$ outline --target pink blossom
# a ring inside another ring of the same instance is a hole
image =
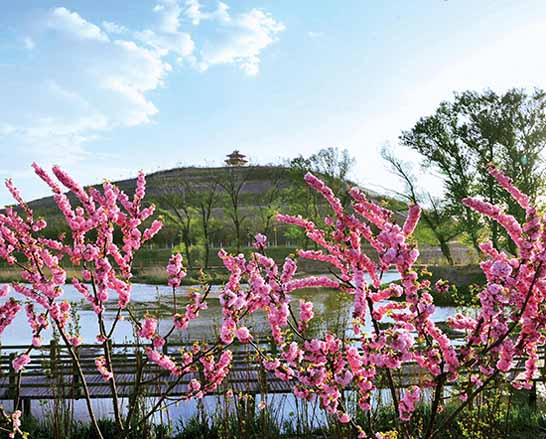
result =
[[[171,256],[169,260],[169,264],[167,266],[168,280],[168,284],[172,287],[177,289],[180,285],[182,280],[186,275],[182,262],[182,256],[178,253]]]
[[[351,419],[349,415],[346,413],[340,413],[342,414],[338,415],[338,418],[341,423],[349,423]]]
[[[313,303],[311,302],[307,302],[303,300],[300,300],[300,315],[299,330],[302,331],[310,320],[314,317],[313,308]]]
[[[440,293],[446,293],[449,291],[450,285],[447,281],[441,279],[437,281],[434,286],[435,290]]]
[[[32,339],[32,346],[36,348],[40,348],[42,345],[42,341],[40,337],[38,336],[34,336]]]
[[[97,369],[102,376],[104,380],[104,381],[108,381],[113,378],[113,374],[109,371],[107,367],[107,363],[105,357],[101,356],[95,359],[95,364]]]
[[[69,339],[70,344],[75,347],[77,347],[81,345],[83,341],[81,337],[82,336],[70,336]]]
[[[261,233],[257,233],[255,237],[255,241],[252,245],[255,249],[260,250],[265,250],[267,247],[267,237]]]
[[[512,267],[507,263],[502,261],[496,260],[492,265],[490,269],[491,274],[496,277],[502,278],[506,278],[510,275],[512,271]]]
[[[10,290],[9,285],[7,284],[0,286],[0,297],[4,297],[7,296]]]
[[[522,208],[527,209],[529,206],[529,196],[525,195],[514,186],[512,180],[497,169],[493,166],[489,166],[487,170],[489,174],[493,176],[503,188],[509,192],[515,200],[519,203]]]
[[[22,354],[15,358],[12,362],[13,367],[15,371],[19,371],[25,367],[31,360],[30,356],[27,354]]]
[[[189,385],[188,385],[191,392],[196,392],[200,390],[201,388],[201,384],[198,380],[194,379],[191,379]]]
[[[249,343],[252,339],[252,335],[251,335],[249,330],[245,327],[239,327],[236,331],[235,333],[238,339],[241,343]]]
[[[152,339],[153,335],[154,336],[157,329],[157,325],[158,323],[156,319],[148,317],[149,318],[145,318],[141,326],[141,329],[137,332],[139,336],[148,339]]]
[[[403,227],[403,231],[404,235],[409,236],[412,234],[419,220],[420,216],[421,210],[419,206],[413,203],[409,208],[407,217]]]
[[[401,400],[399,404],[399,411],[400,419],[404,421],[409,421],[413,412],[415,411],[415,405],[419,400],[421,395],[420,388],[416,386],[412,386],[412,387],[406,390],[404,396]]]

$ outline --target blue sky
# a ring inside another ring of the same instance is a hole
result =
[[[546,1],[479,1],[449,0],[387,1],[227,0],[223,2],[196,0],[110,0],[78,1],[19,0],[5,3],[0,20],[0,177],[12,177],[28,199],[49,194],[29,170],[33,160],[45,166],[61,164],[84,183],[134,176],[139,168],[148,171],[180,165],[219,163],[235,146],[257,163],[269,163],[329,146],[347,147],[357,161],[352,178],[375,190],[400,188],[379,157],[380,147],[386,143],[394,145],[401,130],[410,128],[419,117],[431,113],[440,101],[451,98],[453,91],[490,88],[500,92],[512,86],[546,88]],[[11,202],[6,190],[1,190],[0,204]],[[423,178],[423,185],[436,183]]]

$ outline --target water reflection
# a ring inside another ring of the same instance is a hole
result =
[[[344,293],[323,289],[309,289],[294,292],[294,301],[304,298],[313,302],[315,315],[315,330],[321,332],[325,329],[333,330],[349,326],[352,310],[352,297]],[[166,332],[170,327],[173,301],[171,287],[142,284],[133,284],[131,302],[137,315],[141,316],[148,312],[160,317],[160,331]],[[218,299],[219,286],[214,286],[209,296],[208,309],[201,312],[199,319],[192,322],[188,331],[175,335],[175,341],[181,341],[201,339],[209,339],[215,336],[221,319],[221,310]],[[94,343],[98,330],[96,316],[89,306],[83,302],[80,293],[71,285],[66,285],[63,298],[79,306],[79,331],[85,343]],[[22,309],[11,325],[6,328],[0,339],[2,345],[16,345],[30,343],[31,331],[28,325],[25,313]],[[127,319],[118,323],[113,341],[120,343],[131,342],[134,338],[132,325]],[[258,312],[246,319],[246,324],[256,332],[267,330],[267,319],[263,312]],[[433,317],[433,321],[442,322],[457,311],[455,307],[437,307]],[[115,304],[117,299],[113,293],[105,313],[106,322],[109,326],[115,317]],[[186,301],[186,295],[189,287],[182,287],[177,292],[178,310]],[[390,282],[398,279],[398,272],[384,273],[383,282]],[[49,329],[42,333],[44,343],[49,342],[53,332]],[[368,319],[366,329],[371,330],[371,323]]]

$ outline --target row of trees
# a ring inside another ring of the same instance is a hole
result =
[[[546,93],[541,90],[512,89],[501,95],[489,90],[481,93],[472,91],[456,93],[452,101],[442,102],[433,114],[422,118],[409,130],[402,132],[399,140],[402,148],[420,154],[422,170],[437,177],[443,185],[443,194],[439,196],[418,181],[421,175],[416,166],[385,148],[382,155],[395,174],[404,182],[405,190],[400,194],[404,200],[424,207],[421,224],[416,232],[417,239],[438,246],[449,265],[454,263],[449,244],[455,240],[465,243],[479,252],[479,242],[490,238],[495,248],[515,252],[515,247],[495,221],[484,219],[459,202],[466,197],[479,197],[493,204],[500,205],[521,222],[525,219],[524,211],[495,186],[493,178],[485,171],[492,164],[501,170],[539,206],[545,189],[543,152],[546,145]],[[212,258],[211,243],[219,243],[239,252],[257,232],[264,233],[275,243],[290,243],[306,247],[314,245],[298,227],[280,226],[274,220],[277,211],[302,214],[320,226],[324,225],[325,203],[303,181],[304,174],[310,171],[318,175],[338,194],[344,207],[348,201],[349,175],[355,162],[346,149],[326,148],[308,156],[301,155],[277,165],[240,167],[195,168],[195,176],[171,172],[161,172],[150,176],[150,199],[158,204],[166,223],[157,241],[165,243],[179,243],[189,268],[200,266],[208,268]],[[63,221],[45,212],[53,238],[67,231]],[[388,207],[400,214],[399,222],[403,220],[405,204],[386,197]]]
[[[199,252],[194,249],[202,249],[202,263],[205,268],[209,268],[211,240],[220,232],[226,235],[231,234],[231,241],[238,253],[248,236],[257,229],[270,231],[281,194],[283,175],[280,168],[270,166],[266,169],[268,177],[265,190],[259,192],[259,198],[247,191],[252,175],[257,169],[253,167],[226,167],[210,169],[205,176],[197,181],[189,179],[180,179],[175,182],[171,181],[168,176],[159,174],[153,181],[158,189],[157,201],[160,206],[160,211],[169,225],[174,226],[178,231],[188,267],[192,268]],[[257,224],[252,228],[251,219],[258,219]],[[231,229],[229,234],[222,229]]]
[[[421,118],[412,129],[403,132],[399,139],[402,146],[419,153],[422,158],[421,166],[429,172],[433,172],[443,182],[444,192],[442,198],[434,197],[429,190],[418,185],[414,168],[387,149],[383,150],[383,156],[405,184],[406,189],[403,195],[410,202],[426,206],[422,217],[448,262],[453,263],[448,243],[456,237],[465,240],[479,252],[479,243],[485,239],[490,239],[494,247],[515,253],[515,246],[495,220],[485,219],[461,203],[462,198],[478,197],[492,204],[499,205],[521,222],[525,221],[525,212],[507,193],[499,189],[493,178],[486,170],[491,164],[501,170],[524,192],[528,194],[532,202],[539,204],[545,189],[544,171],[545,165],[543,152],[546,145],[546,93],[541,90],[526,91],[519,89],[510,89],[502,95],[489,90],[482,93],[471,91],[455,94],[453,101],[441,103],[433,115]]]
[[[256,167],[236,167],[212,168],[198,179],[174,179],[167,173],[161,173],[151,177],[150,182],[157,190],[156,200],[160,207],[160,211],[168,225],[174,226],[179,232],[179,237],[188,267],[192,269],[198,256],[204,267],[209,268],[211,251],[210,244],[214,235],[227,228],[230,232],[234,249],[239,252],[249,238],[259,232],[275,238],[277,232],[275,216],[282,206],[292,212],[304,212],[319,223],[324,205],[315,192],[302,182],[306,172],[312,171],[323,176],[328,183],[342,193],[346,192],[345,183],[349,172],[354,162],[348,151],[335,148],[325,148],[307,157],[301,155],[278,166]],[[283,229],[283,238],[300,243],[308,240],[298,228],[289,227]],[[261,173],[259,180],[254,178],[258,172]],[[202,248],[202,255],[198,254]]]
[[[404,182],[405,190],[400,194],[404,200],[424,207],[417,237],[426,236],[431,243],[438,246],[449,265],[454,263],[449,243],[455,240],[466,243],[479,253],[479,242],[489,238],[495,248],[515,253],[515,246],[495,220],[483,218],[460,202],[466,197],[478,197],[503,208],[521,222],[525,220],[525,211],[496,185],[487,168],[493,165],[506,175],[540,207],[546,185],[544,177],[545,165],[543,152],[546,145],[546,92],[539,90],[512,89],[500,94],[491,91],[455,93],[453,101],[442,102],[433,114],[422,118],[409,130],[403,131],[399,138],[401,147],[418,153],[421,158],[421,169],[439,179],[444,187],[440,197],[418,182],[421,175],[411,163],[402,159],[386,147],[382,154],[392,170]],[[206,181],[195,182],[190,179],[172,184],[167,178],[158,185],[162,188],[158,201],[167,220],[178,229],[189,266],[194,262],[191,248],[202,243],[204,267],[209,265],[211,234],[225,227],[229,222],[237,252],[250,235],[259,232],[276,237],[275,213],[281,209],[289,213],[300,213],[320,226],[324,225],[325,205],[315,192],[302,183],[304,174],[310,171],[318,175],[341,196],[342,205],[348,205],[349,174],[355,162],[346,149],[326,148],[306,157],[301,155],[269,170],[268,178],[261,189],[252,191],[249,179],[256,168],[230,167],[214,170]],[[282,238],[306,247],[312,244],[299,228],[289,226],[282,229]],[[387,199],[390,208],[397,211],[396,200]]]

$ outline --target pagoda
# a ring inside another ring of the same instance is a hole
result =
[[[241,154],[238,150],[234,150],[232,153],[227,155],[227,159],[225,161],[226,165],[229,166],[237,167],[238,166],[242,166],[247,165],[248,161],[245,155]]]

